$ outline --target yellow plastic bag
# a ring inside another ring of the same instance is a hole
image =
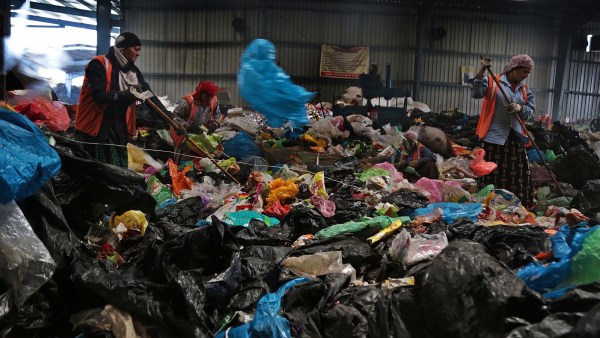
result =
[[[112,214],[109,220],[109,226],[112,230],[122,223],[127,229],[135,229],[139,230],[142,236],[145,234],[146,229],[148,225],[148,221],[147,221],[144,213],[138,210],[130,210],[120,215]]]
[[[279,200],[284,200],[294,198],[297,194],[299,190],[296,184],[290,180],[284,180],[279,178],[274,180],[269,184],[270,190],[269,194],[267,198],[267,206],[270,206],[274,203]]]

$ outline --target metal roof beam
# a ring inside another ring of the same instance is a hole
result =
[[[30,8],[49,12],[59,13],[96,19],[96,10],[83,10],[71,7],[64,7],[46,4],[41,3],[31,2],[30,4]],[[18,0],[12,0],[12,5],[18,8],[21,7],[24,1]],[[111,15],[111,21],[120,21],[122,18],[118,15]]]
[[[28,15],[28,20],[48,23],[67,26],[82,28],[96,30],[96,25],[86,24],[78,22],[68,21],[43,17],[38,16]],[[17,13],[12,12],[14,13],[11,13],[11,17],[13,17],[17,16]]]

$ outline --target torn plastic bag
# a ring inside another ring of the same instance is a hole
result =
[[[485,247],[475,242],[463,240],[458,240],[450,243],[432,262],[422,279],[417,278],[420,302],[427,322],[437,324],[428,326],[428,330],[436,337],[500,337],[506,332],[505,317],[515,317],[537,322],[546,314],[542,309],[543,301],[538,295],[528,289],[524,282],[486,252]]]
[[[317,276],[325,275],[331,273],[341,273],[350,275],[352,283],[356,278],[356,270],[349,264],[342,264],[342,255],[340,251],[334,251],[332,252],[320,252],[313,254],[294,257],[289,257],[282,262],[282,265],[286,268],[290,269],[293,273],[301,277],[315,278]]]
[[[35,293],[52,275],[57,265],[44,245],[36,235],[21,210],[14,201],[7,204],[0,204],[0,268],[0,279],[2,287],[0,298],[0,318],[8,314],[12,309],[21,307],[31,295]]]
[[[288,75],[276,63],[276,55],[275,46],[270,41],[263,39],[255,39],[248,46],[241,57],[240,68],[237,80],[241,96],[251,105],[249,106],[265,115],[268,124],[272,127],[280,127],[287,121],[291,122],[293,127],[299,127],[308,124],[308,120],[305,103],[313,97],[314,93],[308,92],[303,88],[293,83]]]
[[[314,234],[323,228],[327,227],[327,223],[324,217],[315,210],[302,205],[296,205],[285,217],[282,222],[282,227],[291,229],[291,235],[294,239],[300,236],[308,234]]]
[[[41,130],[24,116],[8,110],[0,108],[0,146],[1,150],[0,155],[0,203],[5,204],[13,200],[17,201],[34,194],[52,177],[58,174],[61,167],[61,161],[54,149],[49,146]]]
[[[477,225],[469,222],[461,222],[449,226],[447,235],[450,240],[459,238],[472,240],[484,245],[497,259],[506,264],[512,269],[516,269],[534,261],[537,254],[550,251],[552,247],[550,236],[541,227],[529,226],[506,226],[502,225],[492,226]]]
[[[445,232],[431,235],[427,234],[417,234],[411,238],[411,236],[406,229],[403,229],[394,239],[389,250],[391,256],[395,261],[399,261],[406,265],[413,265],[419,262],[432,259],[442,251],[448,244]]]
[[[250,324],[249,332],[251,337],[280,338],[292,338],[289,323],[284,317],[280,315],[281,309],[281,301],[287,290],[299,284],[309,281],[307,278],[297,278],[283,285],[274,293],[268,293],[259,300],[254,318]]]
[[[350,263],[356,270],[358,275],[362,275],[367,269],[376,268],[383,257],[378,253],[367,243],[356,239],[341,237],[332,238],[303,246],[293,251],[290,255],[295,257],[297,256],[313,254],[318,252],[341,251],[343,264]]]

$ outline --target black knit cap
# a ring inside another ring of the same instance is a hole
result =
[[[123,32],[117,37],[115,41],[115,45],[117,49],[123,49],[131,47],[140,46],[141,46],[141,42],[139,38],[134,34],[129,32]]]

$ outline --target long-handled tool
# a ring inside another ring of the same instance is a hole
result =
[[[533,145],[544,166],[550,175],[554,183],[560,192],[563,197],[565,194],[557,180],[554,174],[550,169],[541,152],[539,148],[533,139],[533,137],[530,137],[531,144]],[[490,66],[488,65],[484,67],[488,70],[488,75],[492,77],[503,96],[505,104],[509,105],[513,101],[509,99],[508,96],[504,90],[498,79],[492,71]],[[517,120],[525,132],[529,135],[531,135],[528,130],[524,122],[518,114],[519,113],[514,113]],[[484,57],[480,56],[482,59]]]
[[[190,142],[196,148],[200,151],[202,155],[208,158],[214,164],[219,168],[220,167],[217,161],[211,156],[193,140],[189,136],[179,125],[158,107],[149,99],[153,96],[150,91],[142,93],[134,93],[134,96],[142,100],[163,118],[171,125],[177,130],[182,130],[185,134],[185,140]],[[221,170],[234,182],[240,185],[240,182],[235,179],[225,168]]]

